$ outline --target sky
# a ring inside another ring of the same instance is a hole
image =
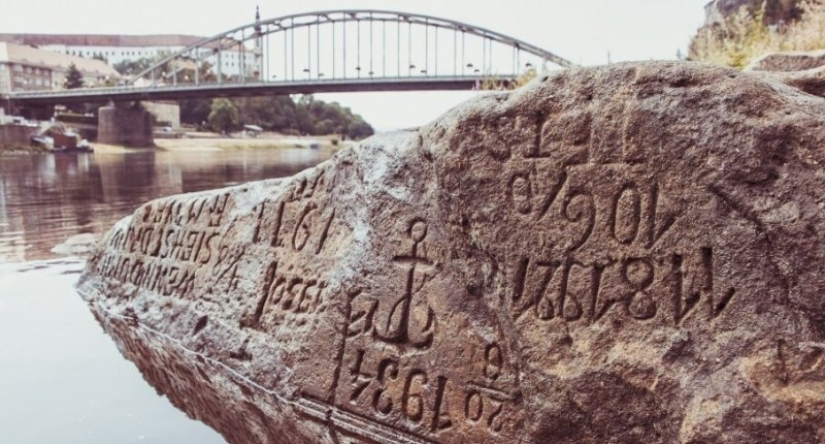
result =
[[[211,36],[254,20],[255,6],[259,5],[263,19],[296,13],[335,9],[379,9],[418,13],[465,22],[511,36],[548,50],[576,63],[588,66],[611,62],[675,58],[678,50],[685,52],[690,39],[704,19],[704,6],[709,0],[379,0],[305,0],[288,2],[271,0],[146,0],[134,1],[112,0],[0,0],[0,32],[104,34],[154,34],[167,33]],[[416,92],[394,93],[373,93],[317,94],[317,99],[336,101],[360,114],[378,130],[412,127],[427,123],[457,104],[479,92]]]

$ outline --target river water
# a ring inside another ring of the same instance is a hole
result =
[[[139,205],[153,198],[227,186],[260,179],[288,176],[328,158],[331,152],[305,149],[243,149],[235,151],[143,152],[0,156],[0,442],[19,444],[100,444],[123,443],[224,444],[222,437],[202,423],[190,419],[151,389],[131,363],[122,358],[113,342],[106,336],[73,288],[85,263],[82,258],[53,254],[54,247],[79,234],[102,234],[116,221],[132,213]]]

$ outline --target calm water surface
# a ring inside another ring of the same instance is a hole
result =
[[[240,150],[236,152],[141,152],[118,154],[0,156],[0,442],[20,444],[90,444],[135,443],[217,444],[225,441],[215,432],[177,410],[145,382],[135,367],[121,357],[113,342],[102,331],[73,287],[84,264],[81,258],[62,258],[50,250],[73,236],[86,233],[103,234],[114,222],[130,214],[141,204],[153,198],[232,185],[248,181],[287,176],[325,160],[331,153],[320,150]]]

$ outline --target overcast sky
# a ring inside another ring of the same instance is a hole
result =
[[[112,0],[0,0],[0,32],[129,34],[174,33],[210,36],[252,21],[256,4],[260,4],[262,18],[266,19],[288,14],[328,9],[384,9],[418,13],[456,20],[483,27],[526,41],[584,65],[599,65],[607,62],[609,51],[612,62],[657,59],[674,59],[678,50],[685,52],[691,37],[704,20],[704,6],[708,0],[474,0],[337,0],[266,1],[246,0],[144,0],[134,1]],[[350,107],[379,129],[415,126],[428,122],[455,104],[475,94],[471,92],[449,92],[417,93],[357,93],[316,95],[320,99],[333,100]]]

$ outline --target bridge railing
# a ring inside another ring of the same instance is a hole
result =
[[[354,86],[360,85],[405,84],[417,85],[429,83],[434,85],[461,82],[465,84],[475,84],[479,90],[486,80],[494,79],[488,76],[472,75],[459,76],[405,77],[346,79],[309,79],[297,81],[251,81],[232,83],[225,83],[161,85],[152,85],[142,86],[128,85],[112,87],[84,88],[61,90],[14,92],[7,95],[10,100],[48,99],[58,103],[64,98],[86,97],[90,99],[103,100],[113,99],[120,95],[133,94],[140,94],[149,99],[154,95],[159,95],[170,92],[188,92],[204,94],[209,91],[215,91],[217,95],[232,95],[233,90],[264,90],[268,88],[292,87],[296,90],[311,92],[315,89],[322,89],[331,85]],[[517,74],[496,75],[495,80],[515,79]]]

